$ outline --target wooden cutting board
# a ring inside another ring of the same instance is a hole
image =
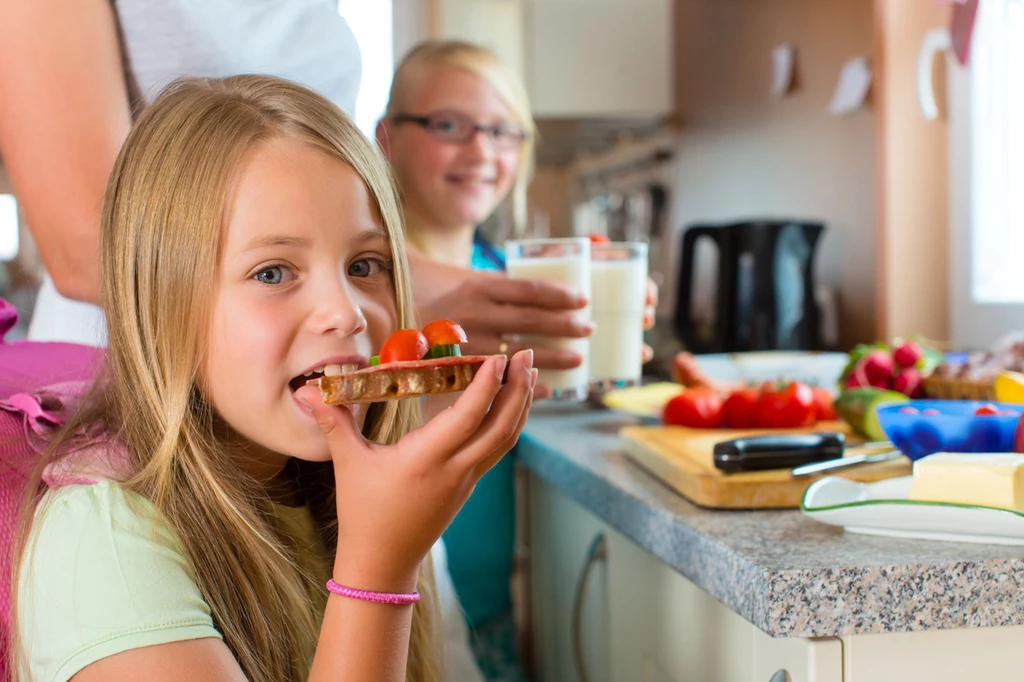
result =
[[[792,479],[788,469],[727,474],[716,469],[713,463],[713,448],[716,443],[743,437],[784,433],[780,430],[704,430],[673,426],[629,427],[621,429],[620,434],[627,454],[639,464],[689,500],[704,507],[734,509],[779,508],[798,508],[808,485],[828,474]],[[910,460],[903,458],[838,471],[834,474],[858,481],[868,482],[898,476],[909,475],[912,471]],[[843,423],[820,423],[813,428],[789,431],[785,433],[810,433],[826,431],[850,432]],[[851,444],[848,454],[857,454],[857,448]]]

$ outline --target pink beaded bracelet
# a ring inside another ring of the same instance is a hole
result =
[[[343,586],[336,583],[333,579],[329,579],[326,584],[328,591],[337,595],[355,599],[378,603],[398,605],[404,605],[413,604],[421,600],[419,592],[407,593],[398,593],[376,592],[356,589]]]

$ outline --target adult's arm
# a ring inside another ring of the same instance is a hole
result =
[[[0,151],[44,263],[60,293],[76,300],[99,302],[99,220],[105,186],[116,155],[130,127],[131,116],[114,13],[110,0],[0,0]]]

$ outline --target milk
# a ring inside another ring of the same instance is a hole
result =
[[[647,278],[647,253],[645,244],[613,244],[594,245],[591,273],[592,281],[591,314],[596,327],[590,343],[589,380],[600,386],[619,386],[640,383],[642,370],[643,325]]]
[[[555,283],[580,292],[589,297],[591,292],[591,265],[588,248],[576,253],[530,257],[514,253],[510,242],[506,267],[510,279],[537,280]],[[576,352],[585,359],[578,368],[566,370],[540,369],[538,382],[550,388],[555,399],[569,400],[586,398],[589,380],[588,365],[589,343],[587,338],[578,339],[524,336],[521,340],[526,346],[557,348]],[[588,307],[576,313],[585,319],[589,319],[590,311]],[[547,240],[553,243],[564,240]]]

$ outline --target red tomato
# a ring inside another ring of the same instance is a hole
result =
[[[810,387],[799,382],[794,382],[786,386],[763,391],[755,409],[755,422],[758,427],[769,428],[794,428],[813,425],[816,419],[814,395]]]
[[[999,414],[999,410],[993,405],[984,405],[978,408],[977,409],[974,414],[977,416],[994,416]]]
[[[755,426],[754,415],[755,407],[760,397],[760,390],[753,388],[735,390],[726,400],[723,407],[723,423],[727,428],[740,429],[751,428]]]
[[[383,345],[379,355],[381,364],[392,362],[420,360],[429,350],[429,346],[426,337],[419,331],[415,329],[401,329],[390,336]]]
[[[666,406],[663,413],[663,422],[667,425],[676,425],[694,428],[715,429],[721,425],[722,417],[722,401],[718,394],[711,391],[700,389],[687,389],[681,394],[673,398]]]
[[[812,387],[814,399],[815,415],[817,421],[833,421],[837,419],[837,413],[834,406],[834,399],[829,391],[820,387]]]
[[[430,346],[443,345],[457,345],[468,341],[466,334],[462,327],[458,324],[452,321],[445,319],[440,319],[432,322],[425,326],[422,333],[426,338]]]
[[[609,237],[600,234],[594,233],[590,233],[588,236],[592,244],[593,243],[609,243],[610,241]]]

